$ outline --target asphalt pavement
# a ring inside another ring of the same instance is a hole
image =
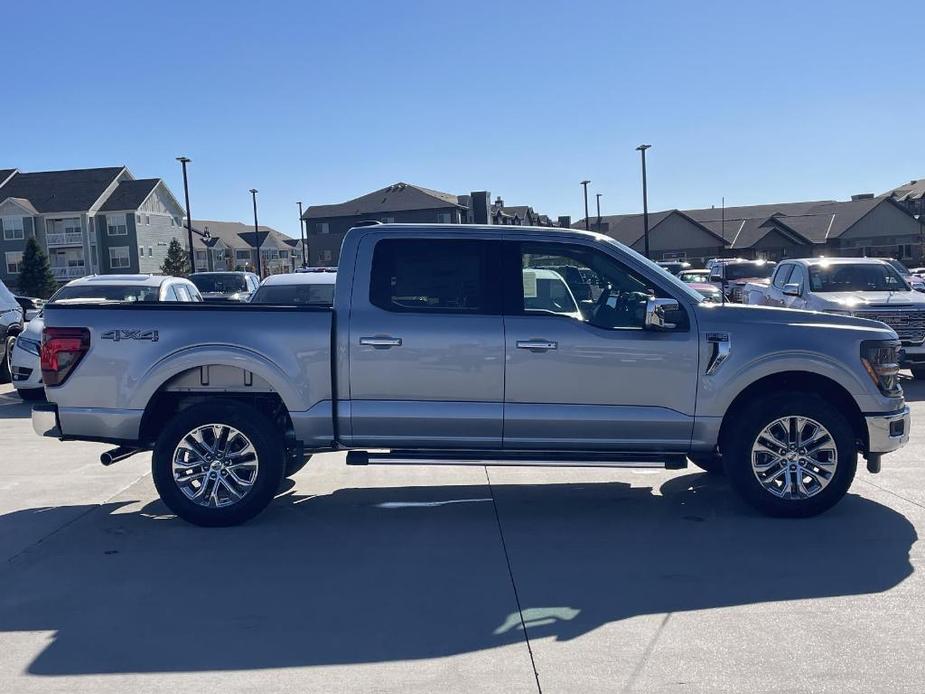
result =
[[[342,454],[317,455],[258,519],[238,528],[201,529],[174,518],[156,498],[146,453],[104,469],[97,458],[107,446],[40,439],[31,432],[28,409],[6,385],[0,391],[0,692],[258,691],[491,692],[921,692],[925,681],[925,550],[918,537],[925,523],[925,385],[905,385],[913,411],[912,441],[903,451],[884,457],[884,472],[872,476],[861,466],[849,496],[828,514],[808,520],[765,519],[735,498],[724,480],[698,472],[460,467],[346,467]]]

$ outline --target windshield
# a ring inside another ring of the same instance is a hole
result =
[[[886,262],[894,268],[897,272],[903,276],[906,276],[912,274],[909,270],[901,261],[894,259],[886,259]]]
[[[65,286],[52,296],[51,301],[78,300],[82,299],[116,301],[123,302],[157,302],[159,298],[159,287],[153,286],[123,285],[97,285],[85,286]]]
[[[335,284],[296,284],[294,285],[273,285],[261,286],[252,297],[251,303],[267,304],[306,305],[329,306],[333,304]]]
[[[812,266],[809,269],[811,291],[820,293],[833,292],[862,291],[908,291],[909,287],[904,280],[894,268],[887,264],[836,264]]]
[[[680,273],[679,277],[683,282],[690,283],[708,283],[710,280],[710,273],[706,270],[702,270],[698,271],[685,271]]]
[[[243,291],[247,291],[244,275],[235,273],[211,273],[209,274],[196,274],[190,275],[189,279],[194,283],[201,292],[230,294]]]
[[[725,278],[728,280],[736,280],[750,278],[769,278],[775,266],[775,263],[742,263],[740,264],[730,264],[725,266]]]

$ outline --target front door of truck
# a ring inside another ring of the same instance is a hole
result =
[[[358,447],[498,448],[501,444],[504,385],[504,336],[500,284],[501,239],[448,238],[445,232],[428,239],[426,229],[414,238],[377,238],[374,234],[364,240],[359,249],[357,267],[371,267],[371,272],[358,272],[354,286],[349,319],[349,431],[341,433],[346,443]]]
[[[506,396],[504,418],[504,447],[511,449],[596,449],[629,450],[655,447],[664,451],[686,451],[692,435],[699,360],[697,326],[687,299],[653,283],[592,243],[512,242],[505,244],[505,271]],[[644,329],[646,300],[651,297],[679,298],[681,310],[672,314],[678,328],[662,332]]]

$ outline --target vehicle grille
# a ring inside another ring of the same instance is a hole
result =
[[[866,310],[856,312],[855,316],[879,321],[885,323],[894,330],[903,344],[922,344],[925,339],[925,311],[921,310]]]

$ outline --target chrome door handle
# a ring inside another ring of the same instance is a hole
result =
[[[367,346],[371,346],[375,348],[388,348],[402,345],[402,338],[386,337],[361,337],[359,340],[359,344]]]
[[[541,351],[556,350],[558,346],[558,343],[554,341],[538,340],[518,340],[515,346],[519,349],[526,349],[534,351]]]

